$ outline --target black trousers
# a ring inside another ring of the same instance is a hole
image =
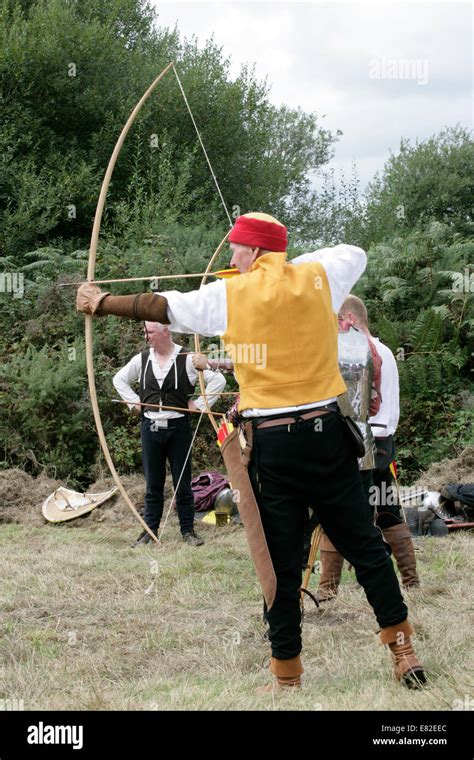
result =
[[[402,520],[400,507],[398,500],[396,486],[390,468],[390,464],[395,458],[395,445],[393,436],[379,438],[375,438],[376,448],[376,466],[373,472],[373,482],[376,487],[376,508],[378,513],[388,513]],[[381,527],[385,527],[382,523]]]
[[[192,432],[188,417],[182,417],[168,420],[168,427],[164,428],[154,425],[154,420],[143,417],[141,429],[142,458],[146,481],[145,509],[144,520],[152,530],[157,531],[163,513],[164,497],[164,488],[166,473],[166,461],[169,460],[174,487],[175,491],[182,472],[181,480],[176,493],[176,505],[182,534],[189,532],[193,529],[194,519],[194,497],[191,487],[192,467],[190,453],[183,471],[184,463],[190,448],[192,437]]]
[[[373,493],[372,489],[373,485],[373,470],[369,469],[367,470],[359,470],[365,497],[369,504],[371,512],[371,517],[374,522],[376,511],[375,502],[373,498]],[[303,569],[306,569],[311,548],[312,538],[314,530],[319,523],[317,515],[315,511],[311,510],[311,515],[305,528],[303,563]],[[387,551],[391,554],[391,549],[387,543],[386,545]]]
[[[380,532],[375,526],[359,473],[357,459],[352,450],[345,424],[337,414],[331,413],[317,419],[295,424],[255,430],[253,451],[249,471],[277,578],[277,595],[271,610],[265,610],[273,656],[280,659],[290,659],[301,652],[301,630],[300,589],[302,576],[303,541],[309,506],[314,509],[323,528],[340,553],[351,563],[373,609],[380,627],[395,625],[406,619],[407,613],[393,566]]]

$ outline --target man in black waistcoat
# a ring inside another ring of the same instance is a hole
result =
[[[205,403],[202,397],[193,402],[192,397],[198,377],[192,361],[192,354],[173,342],[169,328],[158,323],[145,322],[145,334],[149,348],[133,357],[113,378],[114,386],[118,392],[142,418],[141,435],[143,465],[146,479],[146,489],[144,521],[157,534],[163,511],[166,470],[166,460],[169,460],[176,497],[176,504],[183,541],[193,546],[198,546],[204,543],[194,530],[194,500],[191,484],[192,473],[191,458],[191,446],[192,436],[189,413],[174,410],[154,408],[158,406],[204,411]],[[215,402],[226,381],[222,373],[206,370],[204,376],[209,407]],[[138,538],[134,546],[146,544],[152,540],[145,530]],[[139,396],[131,387],[135,382],[139,382]]]

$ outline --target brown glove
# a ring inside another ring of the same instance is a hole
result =
[[[77,309],[88,314],[94,314],[98,316],[111,315],[144,321],[158,322],[165,325],[170,323],[167,313],[167,299],[160,294],[150,293],[143,293],[131,295],[116,296],[106,292],[102,293],[98,287],[88,283],[79,287],[77,295]]]
[[[76,300],[76,306],[77,310],[87,314],[95,314],[99,308],[101,303],[109,294],[108,292],[102,292],[99,287],[89,283],[84,283],[78,288]]]

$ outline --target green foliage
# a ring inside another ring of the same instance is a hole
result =
[[[434,461],[458,452],[472,440],[473,408],[463,409],[461,398],[464,390],[472,386],[471,359],[474,348],[473,296],[474,278],[470,279],[474,250],[474,241],[453,231],[450,225],[432,222],[425,227],[375,245],[369,250],[367,275],[356,288],[359,295],[365,300],[371,321],[371,331],[390,347],[398,359],[401,399],[401,417],[397,437],[399,444],[398,456],[404,469],[403,478],[409,479]]]
[[[403,393],[402,415],[397,433],[397,460],[401,468],[403,481],[408,482],[425,470],[434,462],[455,457],[467,446],[474,445],[473,431],[474,419],[474,409],[470,408],[463,408],[460,393],[455,391],[456,387],[447,385],[442,395],[411,394]],[[429,373],[423,365],[412,366],[408,373],[415,381],[418,391],[425,386],[421,384],[433,378],[433,374]],[[421,376],[415,370],[421,370]],[[440,377],[435,377],[437,383]]]
[[[361,245],[364,237],[365,201],[361,193],[360,183],[355,164],[350,177],[346,178],[341,171],[338,176],[334,170],[325,168],[320,171],[321,189],[313,192],[299,212],[292,226],[292,240],[296,239],[304,242],[304,249],[308,251],[308,246],[318,247],[346,242],[357,245]]]
[[[474,146],[471,133],[460,126],[446,129],[427,140],[412,146],[408,140],[402,139],[399,153],[388,160],[381,176],[377,176],[369,186],[367,197],[367,219],[364,240],[366,246],[389,237],[410,233],[414,227],[424,226],[432,220],[448,225],[451,230],[465,234],[472,229],[472,207],[474,168]]]
[[[45,346],[38,350],[30,346],[22,353],[15,354],[0,370],[1,389],[6,413],[6,424],[2,426],[1,445],[6,454],[5,459],[8,464],[28,468],[51,468],[54,473],[58,471],[73,482],[89,468],[89,460],[94,454],[95,446],[90,434],[90,412],[86,394],[84,351],[81,342],[71,344],[64,342],[62,346],[52,350]]]
[[[88,257],[88,251],[79,250],[68,253],[58,248],[46,247],[25,253],[24,258],[30,262],[21,267],[21,272],[26,275],[25,285],[35,287],[42,284],[48,284],[57,277],[80,275],[83,270]]]
[[[357,291],[366,302],[372,319],[378,328],[387,330],[387,320],[383,322],[383,313],[388,314],[392,323],[398,322],[398,335],[390,334],[391,348],[397,336],[399,345],[406,345],[410,352],[433,350],[454,339],[463,349],[472,338],[472,292],[468,275],[474,255],[474,241],[452,232],[448,226],[433,222],[425,228],[374,246],[369,250],[366,276],[357,287]]]
[[[156,27],[152,7],[137,0],[109,0],[104,3],[55,0],[18,4],[3,0],[2,31],[4,55],[0,63],[3,98],[3,125],[0,134],[2,169],[0,240],[5,254],[14,254],[20,264],[25,250],[42,247],[54,237],[73,242],[76,248],[85,247],[101,179],[116,140],[135,103],[169,61],[174,61],[228,206],[236,213],[259,208],[272,209],[288,221],[301,217],[301,209],[310,205],[311,189],[307,174],[327,162],[336,136],[319,126],[316,115],[269,104],[267,84],[257,81],[253,71],[244,67],[234,80],[229,77],[229,62],[211,38],[201,50],[195,39],[181,41],[178,32]],[[147,101],[122,149],[107,202],[106,226],[121,230],[130,213],[140,225],[155,217],[166,223],[174,221],[216,223],[226,219],[174,74],[170,72],[162,81],[156,94]]]
[[[125,423],[118,425],[109,431],[107,435],[107,442],[114,462],[119,472],[138,470],[141,466],[141,453],[139,417],[129,414]]]

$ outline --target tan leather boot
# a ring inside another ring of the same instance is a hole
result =
[[[271,692],[276,690],[301,688],[301,675],[304,671],[302,665],[300,656],[285,660],[279,659],[272,657],[269,670],[275,677],[271,683],[257,688],[255,693],[263,694]]]
[[[344,560],[325,533],[322,533],[320,544],[321,575],[317,593],[318,601],[328,601],[334,599],[338,592]]]
[[[416,657],[410,636],[415,632],[408,620],[406,620],[398,624],[380,629],[380,640],[382,644],[388,644],[391,651],[394,664],[394,672],[395,678],[409,688],[414,689],[420,689],[426,682],[426,677],[424,673],[422,665]]]
[[[401,576],[402,585],[407,588],[420,586],[420,582],[416,567],[416,561],[412,537],[409,529],[407,523],[403,522],[399,524],[382,530],[384,538],[390,546]]]

